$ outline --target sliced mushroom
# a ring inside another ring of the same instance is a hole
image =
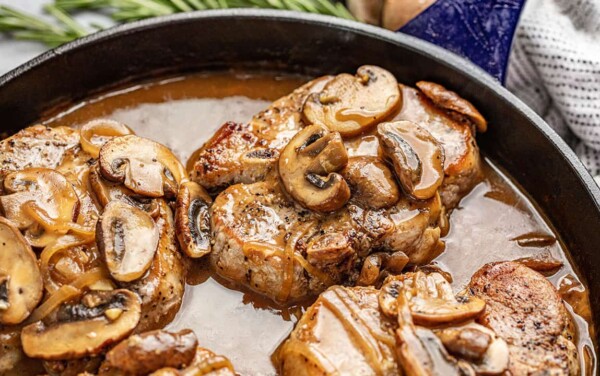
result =
[[[315,211],[326,212],[334,211],[344,206],[350,197],[350,190],[345,180],[338,172],[347,165],[348,157],[346,149],[338,132],[329,132],[325,127],[318,125],[312,125],[303,129],[295,135],[282,152],[279,161],[279,173],[286,191],[297,201],[302,205]]]
[[[375,285],[389,274],[400,274],[409,261],[409,257],[403,252],[399,251],[391,254],[389,253],[380,252],[369,255],[364,262],[359,277],[357,281],[357,285],[362,286],[368,286]]]
[[[186,176],[185,169],[174,154],[165,146],[150,140],[133,135],[116,137],[107,142],[100,150],[99,167],[102,176],[109,181],[121,183],[137,194],[149,197],[174,197],[177,193],[179,184]]]
[[[467,363],[458,361],[449,355],[441,341],[431,330],[414,325],[411,310],[408,299],[401,293],[397,299],[398,309],[397,313],[398,327],[396,331],[398,360],[407,376],[417,376],[454,375],[459,376],[475,374],[474,370]]]
[[[30,357],[48,360],[67,359],[75,359],[98,354],[113,343],[117,342],[129,335],[134,330],[140,319],[140,301],[137,295],[127,290],[116,290],[112,291],[91,291],[75,299],[60,306],[53,315],[53,319],[46,322],[39,321],[23,328],[21,338],[24,352]]]
[[[178,240],[181,247],[187,256],[194,258],[199,258],[209,253],[211,249],[210,240],[210,225],[209,208],[212,203],[212,200],[206,191],[198,184],[194,182],[186,182],[181,184],[176,203],[175,223]]]
[[[361,156],[350,158],[347,165],[341,173],[341,174],[347,182],[350,188],[352,196],[352,201],[364,208],[377,209],[387,208],[397,203],[400,198],[400,193],[393,174],[387,166],[376,157]]]
[[[311,94],[307,99],[303,108],[303,114],[308,124],[322,125],[333,131],[338,132],[345,137],[356,135],[367,130],[392,113],[400,105],[400,93],[397,81],[391,73],[379,67],[366,65],[358,68],[356,75],[344,74],[337,75],[334,79],[327,83],[321,92]]]
[[[378,126],[377,134],[381,142],[381,146],[385,155],[392,163],[402,187],[407,194],[417,199],[423,200],[433,197],[442,183],[444,176],[444,159],[443,150],[439,143],[428,131],[416,124],[408,121],[397,121],[390,123],[383,123]]]
[[[5,218],[0,217],[0,325],[13,325],[21,323],[28,317],[39,302],[42,296],[43,286],[42,277],[37,262],[36,257],[27,241],[16,227]]]
[[[327,266],[336,265],[338,266],[338,270],[341,269],[341,263],[350,259],[356,254],[349,239],[342,233],[336,232],[317,236],[310,240],[307,247],[306,254],[307,261],[312,265],[323,268]]]
[[[100,148],[109,140],[114,137],[129,135],[134,133],[130,128],[123,124],[113,120],[107,119],[95,119],[83,125],[80,130],[80,142],[83,150],[95,158],[99,157]]]
[[[502,374],[508,369],[509,359],[509,349],[507,343],[496,335],[493,331],[481,325],[472,322],[462,326],[440,329],[434,331],[449,352],[453,355],[469,362],[476,372],[481,375],[497,375]]]
[[[97,243],[112,277],[118,281],[127,282],[136,280],[143,276],[150,266],[152,262],[157,249],[159,238],[159,230],[151,216],[147,213],[137,208],[119,201],[113,201],[106,206],[103,214],[97,225],[96,236]]]
[[[107,182],[100,174],[97,168],[91,167],[89,174],[89,183],[94,194],[99,203],[104,207],[111,201],[121,201],[145,211],[154,218],[158,216],[159,212],[159,206],[156,199],[140,196],[124,186],[118,183]]]
[[[171,367],[176,369],[183,368],[191,364],[194,359],[198,342],[194,333],[187,328],[176,333],[159,330],[147,332],[139,335],[134,335],[121,342],[106,354],[106,359],[102,365],[99,374],[100,376],[117,374],[132,375],[147,375],[162,368]]]
[[[398,310],[398,300],[401,295],[405,297],[409,303],[414,322],[420,325],[431,327],[448,324],[454,324],[467,321],[475,318],[481,314],[485,308],[485,301],[472,296],[462,296],[455,297],[450,285],[439,273],[426,274],[419,271],[414,273],[409,273],[393,278],[388,278],[380,292],[379,299],[380,307],[385,314],[391,317],[395,317]]]
[[[4,189],[7,195],[0,197],[0,201],[5,217],[17,226],[20,230],[24,231],[25,236],[32,246],[39,247],[45,246],[70,230],[84,230],[74,223],[77,217],[80,203],[77,194],[73,187],[63,175],[51,169],[39,168],[30,168],[8,174],[4,180]]]
[[[435,83],[424,81],[419,81],[416,85],[426,97],[428,97],[436,106],[450,111],[450,115],[457,115],[465,118],[469,121],[474,124],[479,132],[485,132],[487,129],[487,122],[478,110],[468,101],[464,99],[454,92],[447,89],[441,85]]]

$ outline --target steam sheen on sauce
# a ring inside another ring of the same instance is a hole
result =
[[[129,87],[87,100],[64,111],[48,115],[45,124],[78,126],[91,119],[102,117],[112,118],[128,125],[139,135],[158,141],[171,148],[182,161],[187,161],[198,148],[226,121],[244,122],[263,109],[272,101],[290,92],[309,79],[304,77],[269,74],[241,74],[237,71],[180,77]],[[522,191],[497,167],[491,161],[485,160],[485,179],[464,199],[450,217],[450,232],[445,238],[446,250],[435,262],[440,268],[451,273],[455,291],[462,289],[475,271],[488,262],[529,258],[549,255],[563,262],[564,266],[549,277],[564,297],[578,325],[579,332],[578,345],[583,358],[593,364],[595,357],[588,323],[591,319],[587,288],[582,285],[566,254],[565,249],[551,228]],[[240,291],[224,281],[217,281],[211,274],[204,260],[193,262],[181,310],[167,329],[191,328],[197,334],[200,344],[231,359],[240,374],[276,374],[270,356],[287,337],[308,304],[283,309],[250,292]],[[357,148],[366,151],[378,143],[367,136]]]

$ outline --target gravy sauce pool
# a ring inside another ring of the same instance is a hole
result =
[[[51,126],[62,125],[79,126],[89,120],[100,117],[109,117],[127,124],[139,135],[166,144],[184,162],[226,121],[244,122],[263,109],[272,101],[290,92],[309,79],[304,77],[269,74],[243,74],[236,71],[179,77],[126,88],[93,98],[73,106],[65,111],[48,114],[44,123]],[[485,180],[475,187],[450,217],[450,232],[445,238],[446,250],[435,262],[440,268],[451,273],[455,291],[462,289],[476,270],[487,262],[541,257],[550,255],[565,265],[548,277],[560,291],[575,319],[579,331],[578,344],[584,367],[583,374],[594,374],[596,360],[590,327],[591,315],[587,290],[580,282],[567,256],[564,248],[551,228],[525,195],[498,167],[486,159],[485,164]],[[204,261],[195,261],[192,265],[182,307],[176,318],[167,328],[172,329],[190,328],[196,332],[201,345],[230,358],[240,374],[257,375],[271,375],[276,373],[270,356],[286,338],[304,310],[303,306],[280,309],[254,293],[236,290],[225,281],[217,281],[207,269]],[[368,137],[362,146],[370,148]]]

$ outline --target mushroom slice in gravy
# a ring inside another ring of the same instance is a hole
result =
[[[106,206],[110,201],[120,201],[128,204],[143,210],[150,214],[153,218],[159,216],[159,204],[155,199],[142,196],[137,194],[126,187],[118,183],[110,182],[104,179],[99,172],[97,167],[91,166],[88,179],[92,192],[102,207]]]
[[[29,357],[47,360],[66,359],[76,359],[91,355],[99,354],[108,346],[126,337],[134,330],[140,319],[140,301],[137,295],[127,290],[116,290],[112,291],[91,291],[77,298],[60,306],[50,320],[33,323],[22,330],[21,339],[24,351]]]
[[[43,285],[40,271],[37,262],[36,257],[27,241],[16,227],[5,218],[0,217],[0,325],[15,325],[24,321],[38,304],[42,296]]]
[[[307,123],[321,125],[346,137],[359,134],[367,130],[392,113],[400,104],[400,93],[397,81],[391,73],[379,67],[373,66],[361,66],[357,71],[356,76],[344,73],[336,76],[333,80],[327,83],[321,92],[311,94],[304,103],[303,113]]]
[[[493,331],[479,324],[471,322],[462,326],[445,328],[433,331],[451,354],[462,359],[469,361],[474,370],[479,374],[488,375],[500,374],[508,368],[509,360],[509,351],[507,343],[496,335]]]
[[[471,366],[467,362],[459,361],[449,355],[443,344],[440,340],[431,330],[413,325],[413,321],[412,310],[406,297],[401,294],[397,300],[398,309],[397,313],[398,327],[396,331],[396,349],[399,362],[407,376],[436,375],[454,375],[458,376],[467,375],[474,375],[475,373]]]
[[[386,157],[392,162],[394,169],[405,192],[412,197],[422,200],[433,197],[442,183],[444,176],[444,157],[443,150],[439,143],[428,131],[414,123],[407,121],[397,121],[392,123],[383,123],[378,126],[377,134],[381,142],[381,146]]]
[[[174,154],[165,146],[153,141],[133,135],[115,137],[101,147],[99,157],[99,168],[103,177],[109,181],[121,183],[137,194],[149,197],[174,197],[177,193],[179,183],[188,176],[184,168]]]
[[[13,172],[7,175],[4,181],[4,191],[9,194],[0,197],[0,202],[5,216],[20,229],[24,231],[25,236],[32,246],[39,247],[45,246],[56,239],[56,237],[64,234],[71,230],[87,233],[94,230],[86,230],[72,222],[77,218],[80,203],[76,192],[71,184],[63,175],[53,170],[42,168],[29,168],[17,172]]]
[[[344,168],[348,161],[348,155],[339,133],[335,132],[330,132],[321,125],[311,125],[297,133],[283,150],[279,160],[279,173],[286,191],[297,201],[302,205],[315,211],[326,212],[334,211],[344,206],[350,197],[350,191],[348,185],[341,175],[337,172]]]
[[[206,191],[198,184],[194,182],[186,182],[181,184],[177,198],[176,206],[175,223],[178,240],[181,247],[186,255],[193,258],[198,258],[203,256],[210,252],[211,248],[210,243],[210,225],[209,208],[212,203],[212,200]]]
[[[384,283],[379,296],[380,307],[387,315],[394,317],[398,309],[397,297],[401,294],[405,296],[412,312],[413,319],[416,324],[431,327],[464,322],[475,318],[481,314],[485,308],[485,303],[482,299],[471,296],[455,296],[449,283],[438,273],[426,274],[420,271],[413,273],[409,273],[396,277],[392,277]]]
[[[427,97],[437,106],[450,111],[450,114],[456,115],[464,117],[474,124],[479,132],[485,132],[487,129],[487,122],[478,110],[468,101],[464,99],[454,92],[447,89],[441,85],[435,83],[424,81],[419,81],[416,85],[426,97]]]
[[[394,175],[392,172],[379,158],[370,156],[351,157],[341,174],[349,185],[352,195],[351,201],[362,207],[376,210],[390,207],[398,202],[401,194],[396,183]]]
[[[80,141],[82,149],[96,159],[99,157],[100,149],[108,140],[114,137],[129,135],[134,133],[130,128],[123,124],[113,120],[105,119],[95,119],[83,125],[80,131]]]
[[[159,230],[151,216],[147,213],[137,208],[119,201],[113,201],[106,206],[101,218],[98,222],[96,234],[98,246],[106,262],[108,268],[113,278],[122,282],[129,282],[138,279],[147,271],[151,264],[157,249],[159,238]]]

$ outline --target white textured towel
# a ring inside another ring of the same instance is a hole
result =
[[[520,22],[513,46],[507,77],[507,87],[546,120],[572,147],[595,178],[600,184],[600,0],[529,0]]]

